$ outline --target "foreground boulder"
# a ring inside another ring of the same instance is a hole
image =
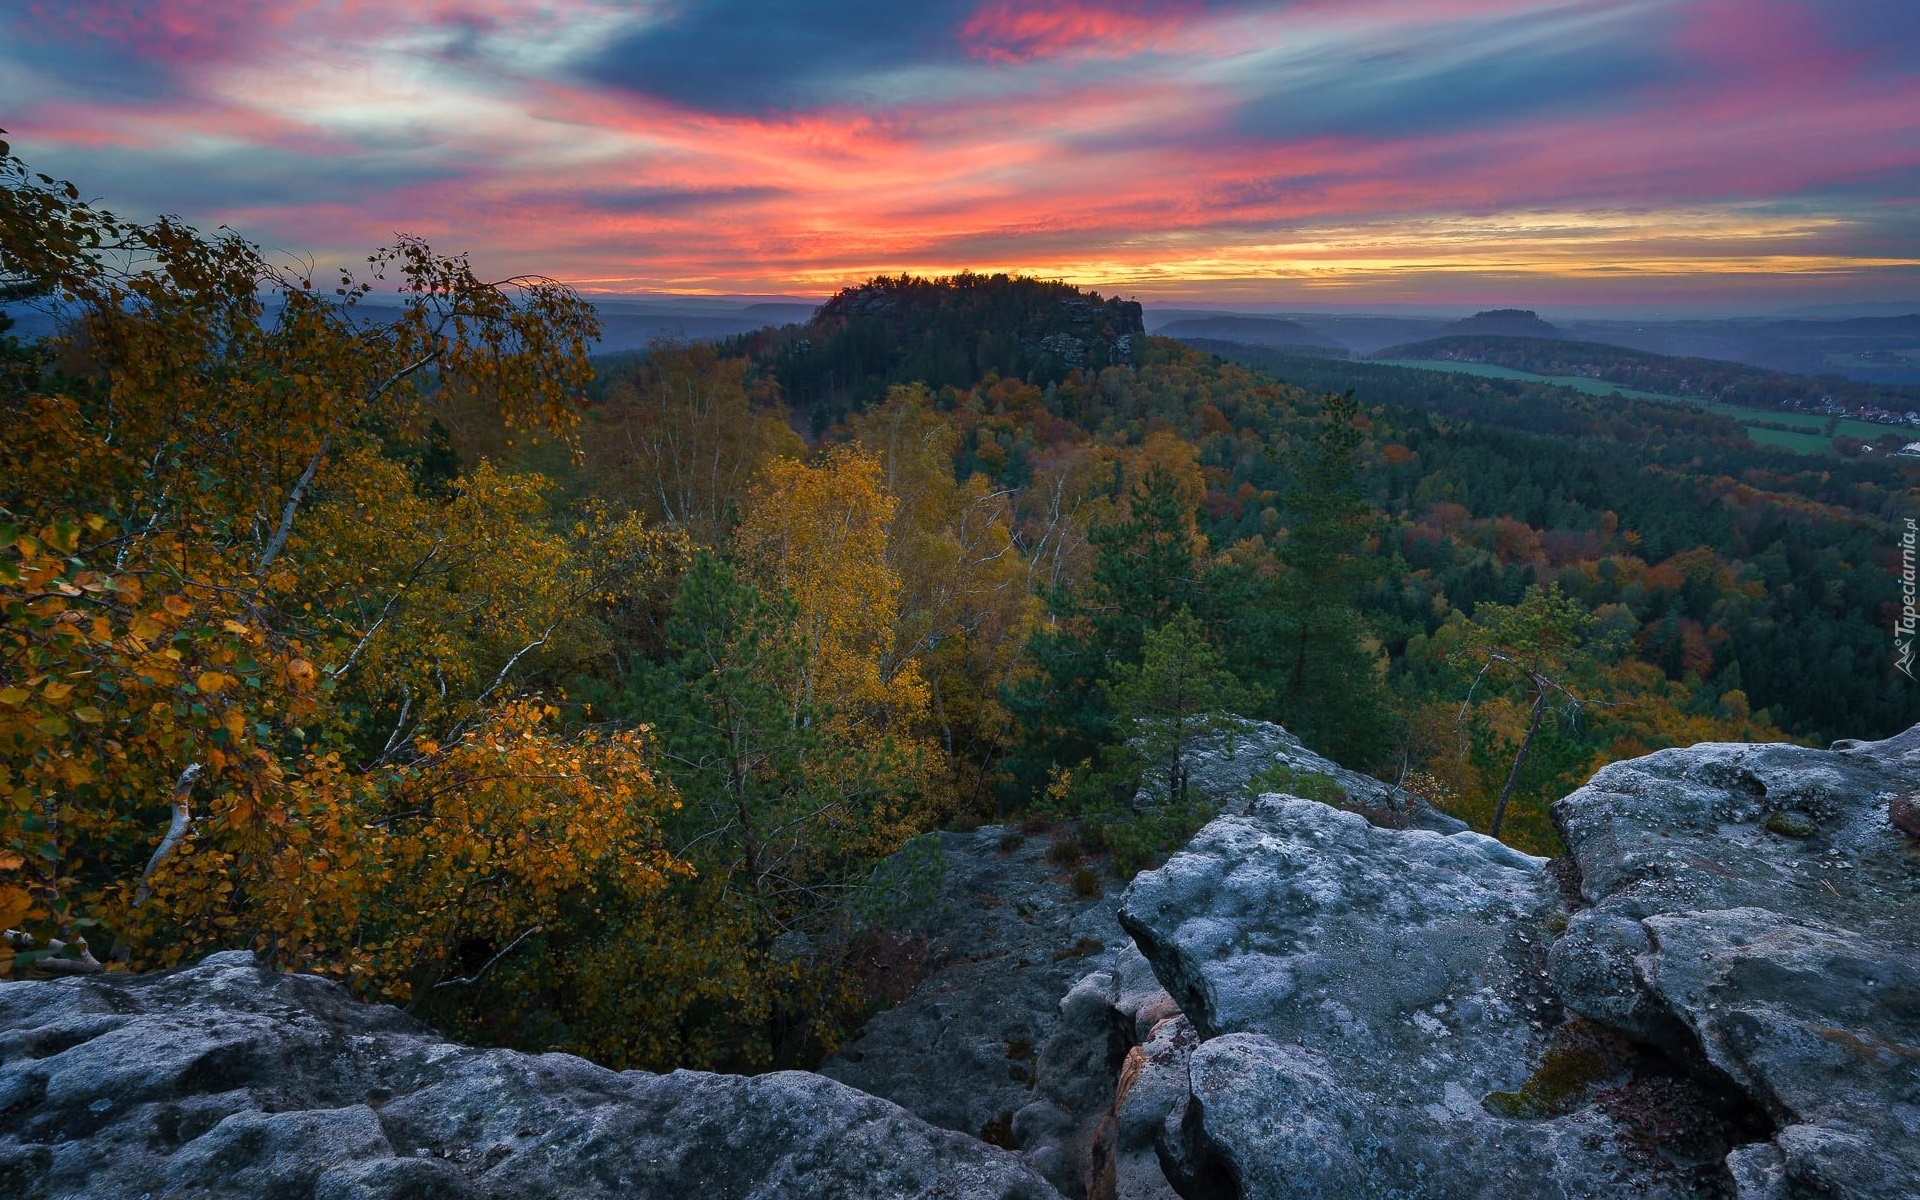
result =
[[[0,1194],[10,1198],[313,1197],[317,1200],[415,1200],[554,1197],[797,1198],[928,1196],[988,1200],[1049,1200],[1054,1190],[1013,1156],[965,1136],[931,1127],[896,1106],[813,1074],[792,1071],[747,1078],[677,1070],[667,1075],[609,1071],[571,1056],[474,1049],[447,1042],[391,1008],[357,1004],[330,981],[263,971],[247,953],[226,953],[176,973],[0,984]]]
[[[943,873],[934,902],[896,928],[917,941],[923,977],[900,1003],[875,1017],[819,1070],[833,1078],[895,1102],[934,1125],[979,1135],[1017,1150],[1068,1197],[1124,1187],[1129,1178],[1170,1197],[1151,1144],[1122,1141],[1114,1112],[1116,1087],[1124,1083],[1132,1098],[1130,1112],[1143,1112],[1165,1070],[1145,1076],[1128,1055],[1151,1040],[1157,1023],[1181,1012],[1115,918],[1118,887],[1089,865],[1083,873],[1073,830],[1029,832],[991,825],[972,832],[938,834]],[[1344,768],[1308,749],[1284,727],[1240,720],[1229,736],[1204,740],[1186,758],[1190,787],[1222,812],[1241,813],[1253,801],[1254,781],[1277,772],[1308,783],[1341,807],[1384,825],[1452,832],[1466,828],[1405,791]],[[1173,1053],[1186,1044],[1170,1029],[1153,1045]]]
[[[1547,954],[1562,899],[1543,863],[1477,834],[1386,829],[1314,801],[1270,795],[1245,815],[1217,819],[1161,870],[1140,876],[1127,893],[1120,917],[1198,1035],[1186,1052],[1189,1094],[1156,1134],[1162,1158],[1187,1163],[1186,1191],[1205,1178],[1230,1180],[1233,1194],[1249,1197],[1508,1197],[1609,1195],[1616,1182],[1637,1176],[1644,1195],[1689,1197],[1700,1181],[1684,1171],[1637,1171],[1623,1148],[1620,1123],[1601,1106],[1506,1115],[1487,1108],[1488,1096],[1520,1096],[1550,1049],[1563,1015],[1547,981]]]
[[[1770,1143],[1747,1148],[1730,1165],[1746,1196],[1912,1198],[1920,1195],[1920,848],[1895,828],[1899,802],[1920,784],[1920,726],[1889,740],[1820,751],[1786,745],[1702,745],[1609,765],[1553,811],[1579,873],[1580,910],[1551,955],[1554,980],[1568,1007],[1650,1043],[1700,1054],[1763,1110],[1778,1130]]]
[[[1899,799],[1920,789],[1920,728],[1885,742],[1818,751],[1794,746],[1704,745],[1611,765],[1554,810],[1571,858],[1550,866],[1473,833],[1387,827],[1318,802],[1275,794],[1213,822],[1161,869],[1136,878],[1119,917],[1183,1016],[1165,1014],[1129,1053],[1088,1176],[1096,1196],[1515,1198],[1739,1196],[1742,1200],[1913,1200],[1920,1195],[1920,847],[1895,827]]]

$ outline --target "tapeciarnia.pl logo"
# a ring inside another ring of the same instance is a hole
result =
[[[1902,552],[1901,586],[1902,608],[1894,630],[1897,669],[1914,680],[1915,638],[1916,628],[1920,626],[1920,612],[1916,612],[1916,594],[1920,589],[1916,585],[1916,542],[1920,535],[1920,527],[1914,518],[1906,518],[1901,540]]]

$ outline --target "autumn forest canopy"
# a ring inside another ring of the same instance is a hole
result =
[[[0,606],[0,917],[11,971],[143,970],[241,946],[495,1044],[572,1050],[615,1065],[754,1068],[815,1062],[873,1003],[876,945],[940,867],[932,830],[1031,820],[1074,830],[1076,888],[1153,863],[1204,821],[1210,798],[1188,794],[1181,757],[1200,742],[1232,742],[1235,717],[1282,722],[1312,747],[1538,854],[1559,849],[1546,806],[1611,760],[1698,741],[1882,737],[1920,720],[1920,702],[1889,647],[1912,474],[1892,461],[1814,459],[1752,443],[1732,419],[1678,404],[1329,359],[1224,358],[1145,334],[1138,305],[1024,277],[881,278],[833,297],[808,324],[595,363],[593,306],[547,278],[483,281],[465,259],[404,238],[348,272],[280,268],[239,235],[116,217],[0,147],[0,306],[38,305],[63,317],[56,337],[0,340]]]

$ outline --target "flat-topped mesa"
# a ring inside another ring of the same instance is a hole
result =
[[[1388,828],[1302,797],[1269,794],[1212,822],[1160,870],[1141,874],[1125,894],[1119,918],[1185,1015],[1133,1052],[1114,1109],[1118,1162],[1145,1139],[1182,1186],[1250,1198],[1316,1196],[1458,1198],[1735,1195],[1744,1200],[1913,1200],[1920,1188],[1920,846],[1893,823],[1902,799],[1920,790],[1920,727],[1891,740],[1821,751],[1786,745],[1702,745],[1611,765],[1554,808],[1572,863],[1562,872],[1475,834]]]

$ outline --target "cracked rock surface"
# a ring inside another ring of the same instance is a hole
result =
[[[894,1105],[814,1074],[785,1071],[751,1078],[682,1071],[661,1075],[606,1070],[572,1056],[475,1049],[447,1042],[391,1008],[358,1004],[328,980],[265,971],[240,952],[217,954],[181,972],[0,984],[0,1195],[16,1200],[194,1197],[311,1197],[318,1200],[485,1200],[533,1197],[765,1198],[937,1196],[968,1200],[1049,1200],[1055,1192],[1014,1155],[923,1122]]]
[[[1097,1160],[1109,1168],[1101,1195],[1160,1194],[1137,1180],[1143,1147],[1182,1196],[1429,1198],[1699,1196],[1763,1200],[1917,1200],[1920,1184],[1920,847],[1898,827],[1900,800],[1920,790],[1920,727],[1896,738],[1821,751],[1785,745],[1701,745],[1610,765],[1553,810],[1571,857],[1560,871],[1473,834],[1385,828],[1313,801],[1270,795],[1213,822],[1161,869],[1138,876],[1123,900],[1121,920],[1185,1016],[1131,1052]]]
[[[1102,880],[1103,894],[1080,896],[1068,885],[1072,869],[1047,859],[1061,833],[1023,835],[1008,827],[986,826],[974,832],[939,834],[945,870],[935,902],[903,931],[924,937],[927,975],[900,1004],[872,1018],[856,1037],[819,1067],[822,1074],[897,1103],[932,1124],[1017,1146],[1056,1182],[1077,1191],[1077,1126],[1086,1109],[1105,1109],[1122,1044],[1110,1048],[1104,1028],[1061,1038],[1063,1000],[1091,964],[1107,964],[1126,939],[1114,916],[1118,886]]]
[[[1101,895],[1078,896],[1068,884],[1072,868],[1048,859],[1048,850],[1067,833],[1023,835],[1008,827],[986,826],[974,832],[938,834],[945,871],[936,902],[903,930],[926,938],[926,976],[900,1004],[874,1017],[841,1051],[821,1066],[822,1073],[900,1104],[934,1125],[991,1137],[1017,1147],[1067,1196],[1082,1195],[1111,1173],[1108,1161],[1115,1087],[1130,1050],[1147,1042],[1157,1022],[1180,1013],[1116,919],[1119,886],[1103,880]],[[1281,726],[1243,720],[1232,737],[1198,746],[1187,761],[1191,788],[1226,813],[1247,808],[1249,780],[1276,763],[1335,782],[1353,808],[1392,823],[1449,832],[1466,828],[1417,798],[1317,755]],[[1123,1177],[1147,1181],[1153,1148],[1137,1146]],[[1133,1186],[1166,1189],[1164,1181]]]
[[[1568,1197],[1613,1195],[1630,1178],[1642,1196],[1696,1195],[1686,1173],[1638,1171],[1620,1144],[1615,1118],[1595,1104],[1514,1119],[1487,1111],[1486,1096],[1520,1093],[1551,1046],[1562,1013],[1547,980],[1547,951],[1562,898],[1544,863],[1477,834],[1386,829],[1314,801],[1268,795],[1243,815],[1218,818],[1160,870],[1139,876],[1126,894],[1120,918],[1202,1040],[1188,1052],[1189,1095],[1180,1133],[1193,1174],[1230,1180],[1230,1194],[1248,1197]]]
[[[1125,938],[1113,917],[1114,894],[1079,896],[1068,885],[1070,870],[1045,857],[1059,834],[1022,834],[1008,827],[986,826],[974,832],[938,834],[945,871],[935,904],[904,930],[926,937],[925,978],[902,1003],[876,1016],[819,1070],[832,1078],[895,1101],[933,1124],[978,1135],[989,1122],[1017,1111],[1034,1099],[1036,1057],[1055,1029],[1061,999],[1093,960],[1106,960]],[[1101,881],[1108,893],[1118,893],[1112,881]]]
[[[1883,742],[1842,744],[1830,752],[1785,745],[1702,745],[1609,765],[1555,807],[1554,817],[1578,867],[1584,909],[1554,951],[1554,974],[1569,1007],[1653,1040],[1694,1045],[1780,1127],[1771,1145],[1747,1149],[1730,1168],[1744,1198],[1851,1197],[1875,1200],[1920,1197],[1920,847],[1896,829],[1894,808],[1920,784],[1920,726]]]

